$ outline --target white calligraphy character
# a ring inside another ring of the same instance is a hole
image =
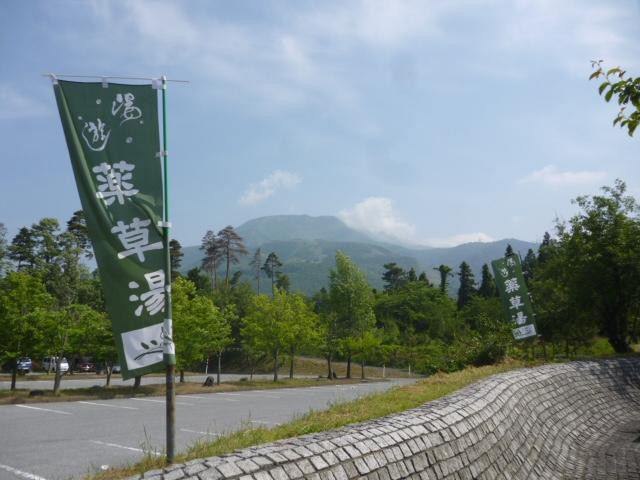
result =
[[[510,296],[509,301],[511,305],[509,308],[512,309],[519,309],[519,308],[524,306],[524,302],[523,304],[521,300],[521,297],[518,295],[512,297],[511,298]]]
[[[509,274],[508,269],[503,267],[499,270],[502,276],[506,278]]]
[[[115,100],[112,103],[112,115],[117,116],[123,119],[120,123],[120,126],[127,121],[137,119],[141,117],[142,113],[140,109],[134,105],[135,96],[131,93],[126,93],[124,94],[118,93]]]
[[[527,321],[527,316],[523,314],[524,313],[520,311],[514,316],[512,316],[512,320],[516,320],[514,321],[518,324],[516,325],[522,325],[526,323]]]
[[[506,293],[512,293],[518,290],[519,290],[520,287],[518,283],[516,278],[513,278],[505,280],[505,289]]]
[[[506,259],[506,262],[507,266],[512,267],[516,266],[515,265],[515,260],[511,257],[510,257]]]
[[[116,226],[111,229],[111,233],[116,233],[125,250],[117,254],[119,260],[131,255],[136,254],[141,262],[145,261],[144,251],[159,250],[163,248],[162,242],[156,242],[149,245],[149,231],[148,227],[152,221],[144,220],[134,217],[132,222],[128,225],[121,221],[118,221]]]
[[[103,123],[99,117],[96,122],[89,121],[85,123],[81,134],[87,145],[92,151],[102,151],[106,146],[111,132],[107,124]]]
[[[140,316],[145,308],[151,316],[161,311],[164,311],[165,299],[165,275],[163,270],[158,270],[144,275],[148,285],[149,290],[139,295],[133,294],[128,297],[131,302],[141,302],[134,311],[135,316]],[[128,284],[130,289],[136,289],[140,287],[137,282],[132,281]]]
[[[124,197],[133,196],[139,192],[128,180],[132,179],[132,172],[136,165],[129,164],[123,161],[119,162],[111,165],[104,162],[92,169],[96,174],[96,179],[101,182],[98,186],[99,192],[96,192],[96,197],[103,199],[107,206],[112,204],[117,199],[120,205],[124,205]]]

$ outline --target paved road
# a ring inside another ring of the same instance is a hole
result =
[[[98,377],[88,377],[76,378],[64,376],[62,381],[61,388],[66,389],[81,388],[90,387],[95,385],[104,386],[106,379]],[[52,375],[51,379],[43,380],[21,380],[19,376],[15,386],[20,389],[33,389],[52,390],[54,380]],[[141,380],[142,385],[164,383],[166,377],[162,376],[143,376]],[[121,376],[113,374],[111,381],[111,385],[126,385],[133,386],[134,378],[124,381]],[[226,382],[233,381],[237,381],[241,378],[248,378],[248,374],[221,374],[221,381]],[[185,376],[186,381],[198,382],[202,383],[206,377],[205,375]],[[273,374],[254,374],[253,378],[256,380],[272,380]],[[0,381],[0,390],[9,389],[11,384],[10,381]],[[296,378],[317,378],[314,376],[296,376]],[[210,374],[215,380],[215,374]]]
[[[165,425],[164,421],[165,407],[162,396],[113,400],[0,406],[0,479],[47,480],[77,478],[106,466],[116,466],[135,462],[141,458],[145,451],[162,452],[164,447]],[[324,409],[331,403],[345,401],[415,381],[406,379],[398,379],[386,382],[219,393],[177,396],[176,409],[176,444],[178,451],[199,440],[213,438],[218,434],[236,429],[248,422],[258,425],[273,426],[312,409]]]

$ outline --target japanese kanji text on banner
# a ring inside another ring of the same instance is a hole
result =
[[[165,273],[162,229],[163,201],[161,160],[158,156],[159,146],[158,102],[157,91],[150,85],[127,85],[114,83],[57,81],[54,89],[81,202],[100,274],[124,378],[128,378],[164,368],[163,349],[173,351],[172,340],[163,327],[165,299],[170,290]]]
[[[496,260],[491,262],[498,290],[506,310],[507,316],[516,326],[513,330],[513,335],[516,340],[520,340],[531,337],[535,337],[537,335],[535,327],[533,310],[523,274],[519,256],[512,254],[504,258]]]

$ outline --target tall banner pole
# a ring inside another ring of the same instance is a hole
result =
[[[169,205],[168,170],[166,95],[167,80],[166,76],[162,76],[162,101],[163,123],[163,152],[164,207],[163,238],[165,252],[166,286],[167,292],[165,306],[165,316],[164,327],[165,333],[164,352],[164,359],[166,366],[166,458],[168,463],[173,463],[175,455],[175,349],[173,341],[172,322],[171,279],[171,267],[169,243],[170,239]]]

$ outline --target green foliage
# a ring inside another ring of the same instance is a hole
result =
[[[460,286],[459,286],[457,303],[458,309],[461,309],[469,303],[477,291],[475,285],[474,276],[469,265],[464,260],[460,265],[458,274]]]
[[[448,277],[453,276],[452,270],[449,266],[442,264],[438,268],[434,268],[434,270],[438,271],[440,276],[440,290],[442,293],[446,293],[448,288]]]
[[[632,137],[640,122],[640,77],[630,77],[626,76],[626,71],[618,67],[611,68],[605,71],[603,67],[603,60],[592,61],[592,65],[594,72],[590,75],[589,79],[603,80],[598,89],[599,94],[604,96],[605,102],[610,102],[612,98],[616,98],[620,109],[613,122],[614,126],[618,125],[622,128],[626,127],[629,135]]]
[[[484,264],[482,268],[482,272],[481,283],[477,293],[484,298],[491,298],[497,296],[497,291],[495,281],[491,273],[488,265]]]
[[[182,259],[184,255],[182,251],[182,247],[179,241],[173,238],[169,243],[170,262],[171,272],[171,278],[174,279],[180,276],[179,270],[181,265]]]
[[[272,296],[275,296],[275,284],[279,274],[280,274],[280,267],[282,267],[282,264],[279,259],[275,252],[270,252],[267,257],[263,266],[262,265],[262,269],[265,273],[271,280],[272,292]]]

